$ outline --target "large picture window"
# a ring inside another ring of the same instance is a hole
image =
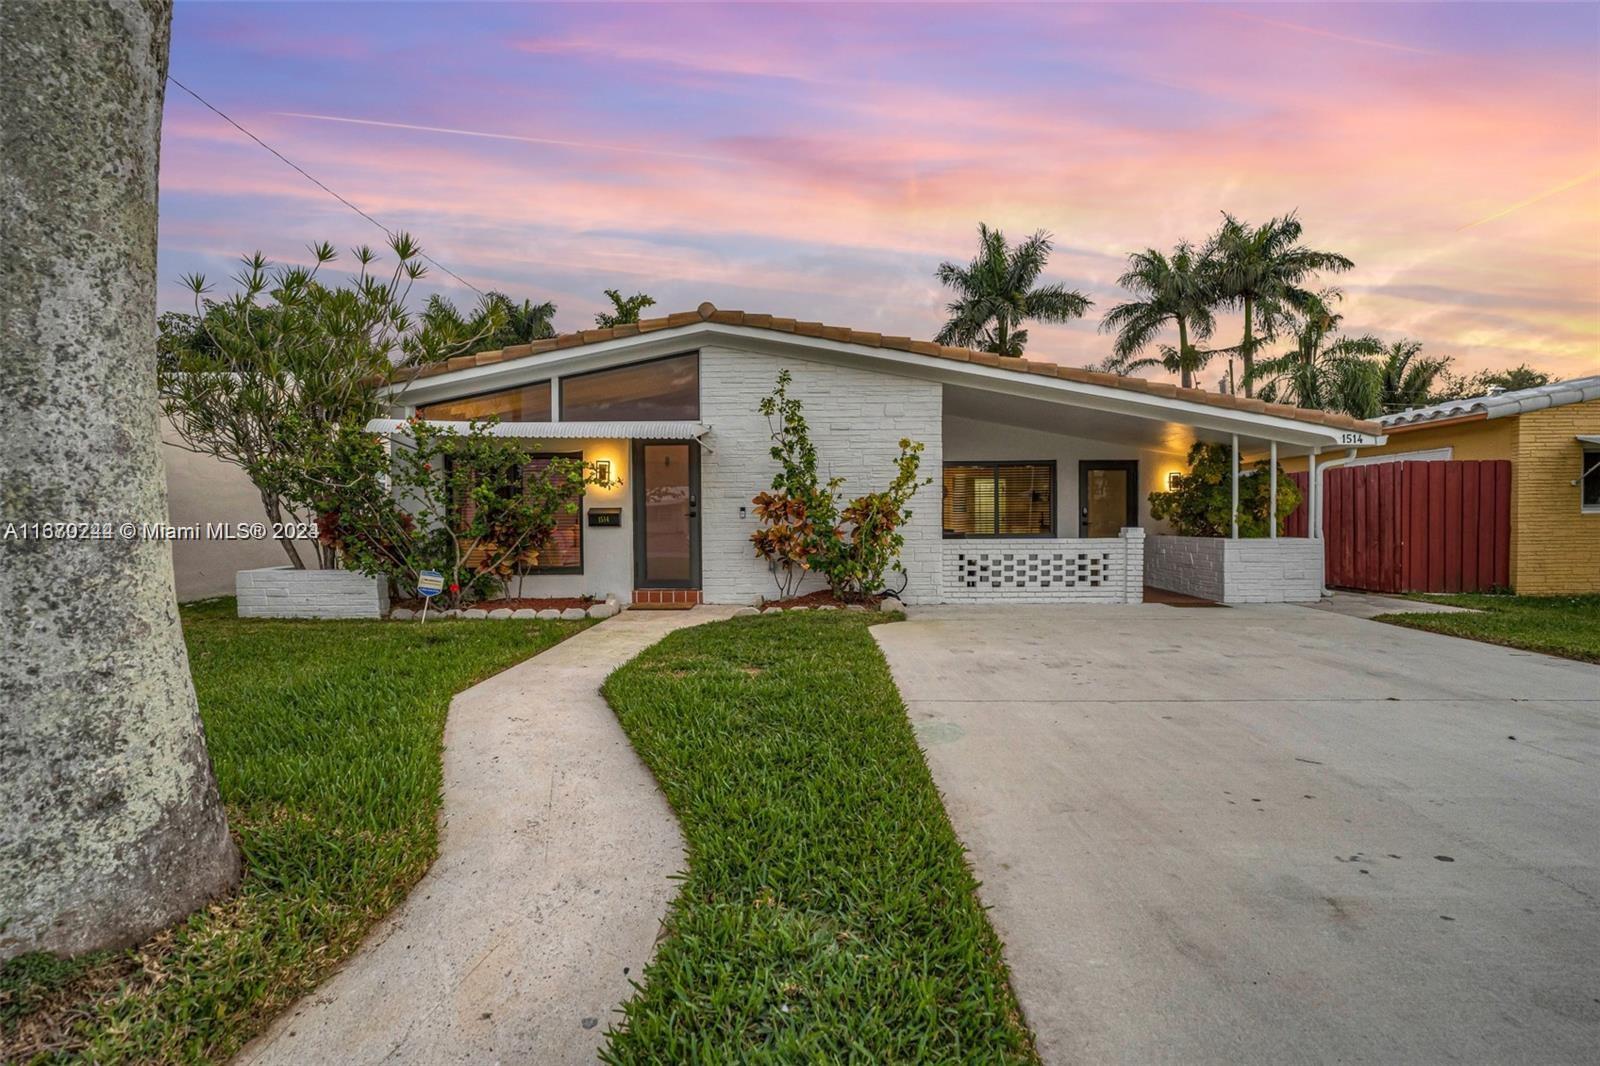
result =
[[[660,421],[695,421],[700,417],[699,398],[698,353],[691,353],[562,378],[560,390],[561,419],[565,421],[655,420]]]
[[[427,421],[457,421],[468,422],[495,417],[504,422],[547,422],[551,420],[551,384],[547,381],[525,386],[419,406],[416,411]]]
[[[943,471],[943,529],[945,537],[1055,537],[1055,495],[1056,467],[1053,461],[1028,462],[962,462],[945,464]]]

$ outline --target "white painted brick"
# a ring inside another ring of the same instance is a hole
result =
[[[1312,602],[1320,598],[1322,582],[1322,542],[1303,538],[1267,538],[1233,539],[1158,535],[1147,538],[1144,571],[1147,585],[1222,603]]]
[[[353,571],[339,570],[296,570],[286,565],[239,572],[236,576],[239,617],[380,618],[387,614],[389,605],[388,578],[371,578]]]

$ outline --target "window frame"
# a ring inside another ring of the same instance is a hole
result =
[[[618,363],[575,373],[559,375],[559,384],[555,389],[552,405],[552,414],[558,421],[580,424],[608,421],[700,421],[703,405],[700,349],[694,349],[644,359]],[[642,419],[625,417],[597,418],[570,418],[567,411],[568,382],[617,371],[634,368],[687,357],[693,357],[695,372],[695,414],[690,418]]]
[[[528,576],[583,575],[586,562],[585,537],[587,488],[579,494],[577,517],[577,536],[578,566],[544,567],[537,566],[521,570],[518,576]],[[584,459],[584,452],[580,450],[564,452],[542,451],[529,453],[529,463],[538,458],[558,458],[575,459],[581,463]]]
[[[495,395],[514,392],[542,385],[546,385],[550,393],[550,404],[549,417],[543,420],[509,419],[499,416],[490,416],[502,423],[515,424],[546,424],[554,420],[556,415],[557,393],[556,378],[554,376],[506,387],[494,388],[434,401],[414,404],[413,410],[421,415],[425,408],[469,401]],[[423,414],[424,421],[471,421],[459,419],[439,419]]]
[[[1600,515],[1600,504],[1588,504],[1584,503],[1585,483],[1590,477],[1600,480],[1600,448],[1585,444],[1580,450],[1580,465],[1578,481],[1578,491],[1580,514],[1593,515]]]
[[[941,489],[943,493],[943,474],[951,468],[990,467],[995,487],[995,505],[996,533],[964,533],[948,531],[944,522],[944,508],[947,497],[941,496],[941,536],[946,540],[1058,539],[1059,484],[1057,459],[993,459],[947,460],[941,465]],[[999,491],[999,470],[1006,467],[1045,467],[1049,470],[1050,500],[1050,530],[1042,533],[999,533],[1000,506]]]

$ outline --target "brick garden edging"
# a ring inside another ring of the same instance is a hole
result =
[[[240,571],[236,575],[237,612],[239,617],[286,618],[381,619],[389,612],[388,578],[369,577],[355,571],[314,569],[298,570],[286,565]]]

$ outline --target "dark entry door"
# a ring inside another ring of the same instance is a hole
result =
[[[1079,462],[1079,501],[1080,518],[1079,537],[1117,537],[1122,527],[1138,526],[1138,463],[1134,460],[1097,460]]]
[[[632,465],[637,484],[635,495],[635,587],[640,588],[700,588],[699,447],[693,442],[635,442]]]

